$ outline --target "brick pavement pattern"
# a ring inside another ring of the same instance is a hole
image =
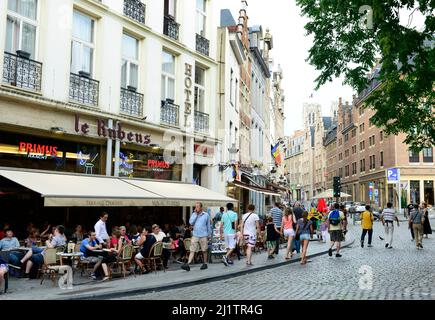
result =
[[[410,233],[406,222],[401,222],[399,229],[395,224],[394,249],[385,249],[385,242],[378,238],[384,235],[383,228],[380,222],[375,222],[372,248],[367,247],[367,238],[365,248],[360,247],[359,239],[361,232],[360,225],[351,226],[350,231],[356,239],[354,245],[342,250],[343,258],[330,257],[326,255],[316,257],[306,265],[292,264],[252,274],[239,276],[229,279],[172,290],[149,293],[128,298],[147,300],[161,299],[175,300],[179,299],[198,300],[206,299],[217,300],[246,299],[275,300],[350,299],[355,300],[406,299],[435,299],[435,274],[432,269],[435,264],[435,238],[423,239],[424,250],[417,250],[411,239]]]

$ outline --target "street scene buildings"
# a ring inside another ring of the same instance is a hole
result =
[[[231,197],[243,213],[250,202],[256,204],[260,215],[264,215],[275,200],[287,194],[281,159],[282,145],[284,134],[284,96],[280,83],[282,71],[272,63],[273,36],[265,26],[249,24],[247,1],[241,1],[239,14],[234,18],[229,10],[215,10],[215,1],[207,0],[187,1],[166,0],[162,1],[117,0],[10,1],[0,3],[0,20],[4,26],[0,31],[0,73],[2,77],[0,89],[0,167],[40,170],[54,174],[63,173],[161,181],[195,184],[229,198],[208,207],[212,215]],[[161,220],[187,219],[191,209],[180,202],[170,201],[158,204],[169,207]],[[19,208],[24,214],[39,215],[51,211],[31,192]],[[156,216],[156,207],[133,208],[112,204],[119,216],[136,214]],[[64,213],[65,222],[78,216],[69,213],[92,211],[84,201],[74,205],[66,203],[59,211]],[[8,179],[3,174],[2,187],[13,193],[20,188]],[[109,195],[98,200],[108,203]],[[10,206],[16,199],[5,199]]]
[[[328,118],[321,115],[321,105],[308,104],[304,105],[304,127],[305,139],[302,144],[298,139],[302,135],[302,131],[297,131],[291,136],[287,138],[289,145],[286,155],[286,165],[288,174],[291,178],[292,194],[293,200],[309,201],[317,194],[333,187],[333,177],[341,177],[342,192],[349,194],[348,200],[369,204],[377,208],[384,208],[388,202],[392,202],[394,206],[403,208],[411,203],[418,203],[425,202],[432,206],[435,200],[434,195],[435,172],[433,158],[433,148],[426,148],[416,154],[404,143],[405,134],[388,135],[370,121],[375,112],[364,106],[364,100],[381,84],[375,79],[380,68],[374,68],[370,76],[372,80],[369,88],[347,100],[338,96],[338,105],[332,105]],[[396,168],[400,170],[400,191],[397,184],[387,182],[387,168]],[[297,166],[298,161],[302,161],[302,167]]]
[[[353,42],[358,34],[343,37],[328,21],[340,10],[356,17],[354,5],[325,6],[315,1],[205,0],[1,0],[0,11],[0,300],[17,299],[177,299],[296,299],[301,300],[336,299],[435,298],[416,282],[431,288],[431,262],[435,262],[432,230],[435,199],[434,146],[414,152],[408,144],[410,128],[397,127],[400,134],[387,134],[381,126],[390,126],[378,118],[384,96],[369,101],[393,77],[398,84],[412,70],[435,56],[424,48],[435,43],[425,32],[416,49],[420,54],[407,69],[395,64],[388,68],[384,62],[398,58],[376,59],[363,44],[366,40],[328,48],[329,40]],[[424,115],[425,127],[411,126],[411,133],[430,132],[426,92],[414,105]],[[360,82],[348,77],[363,71],[370,84],[363,90],[353,90]],[[413,99],[407,97],[388,106],[391,114]],[[384,35],[380,45],[390,46],[392,29],[375,32]],[[364,59],[361,69],[349,70],[360,50]],[[397,11],[386,4],[374,17]],[[343,197],[332,196],[338,178]],[[335,281],[323,281],[339,269],[342,275]],[[396,267],[398,281],[391,281],[391,264]],[[370,31],[369,19],[357,27]],[[397,18],[392,18],[380,28],[390,28]],[[356,51],[347,57],[341,54],[354,46]],[[430,79],[434,71],[419,72]],[[370,292],[363,287],[375,279]],[[408,91],[415,84],[411,73]],[[422,92],[427,82],[419,79]],[[410,267],[417,272],[409,277]],[[308,94],[318,85],[316,93]]]

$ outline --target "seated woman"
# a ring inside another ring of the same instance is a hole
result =
[[[71,236],[71,241],[75,242],[76,243],[82,241],[85,237],[85,233],[82,226],[81,225],[77,225],[75,231]]]
[[[30,230],[27,240],[26,238],[25,241],[25,246],[29,248],[36,247],[37,247],[38,241],[40,241],[40,237],[39,232],[37,229],[34,228]]]
[[[26,278],[30,277],[30,272],[34,264],[40,265],[44,263],[44,259],[43,254],[44,249],[33,246],[20,261],[21,265],[27,264],[26,265],[24,276]],[[64,234],[65,227],[61,225],[57,225],[54,230],[54,236],[50,234],[50,239],[46,241],[47,248],[57,248],[66,245],[66,238]]]
[[[142,229],[139,225],[139,227],[136,227],[136,225],[132,225],[130,230],[130,234],[129,238],[134,244],[140,238],[141,234],[141,232],[139,232],[139,228],[141,229],[140,231],[142,231]]]
[[[130,240],[128,235],[127,234],[127,230],[125,226],[121,226],[119,230],[120,231],[120,235],[119,239],[122,243],[123,246],[127,244],[131,244],[131,240]]]
[[[4,278],[5,275],[8,271],[8,264],[0,256],[0,293],[3,292]]]
[[[113,228],[109,243],[108,244],[108,248],[110,249],[115,248],[118,244],[120,236],[120,233],[119,228]]]
[[[137,245],[141,246],[140,252],[134,257],[135,261],[138,267],[141,269],[142,273],[146,274],[150,272],[151,271],[145,267],[142,261],[143,260],[148,257],[150,252],[151,248],[156,241],[155,235],[154,237],[152,233],[150,233],[145,227],[140,237],[137,242]]]

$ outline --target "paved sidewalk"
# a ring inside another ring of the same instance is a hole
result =
[[[172,263],[166,272],[160,271],[146,275],[130,276],[125,279],[121,278],[106,282],[94,281],[81,276],[79,271],[74,278],[74,288],[69,290],[62,290],[58,286],[53,287],[51,280],[45,280],[42,286],[39,280],[32,280],[11,278],[9,284],[9,290],[7,294],[0,295],[0,300],[28,300],[89,299],[103,299],[112,297],[159,291],[212,281],[219,280],[250,273],[299,262],[299,255],[294,256],[292,260],[285,260],[283,256],[286,252],[284,247],[275,259],[268,260],[266,252],[254,254],[252,260],[254,266],[246,266],[244,257],[239,261],[236,259],[233,266],[226,267],[220,262],[209,264],[207,270],[199,270],[200,265],[192,265],[190,273],[180,269],[180,264]],[[311,241],[308,250],[308,257],[314,257],[318,255],[326,254],[328,248],[327,244],[316,241]],[[353,243],[354,239],[348,233],[347,240],[342,247],[347,247]]]

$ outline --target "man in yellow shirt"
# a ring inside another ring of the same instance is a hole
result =
[[[361,242],[361,246],[363,249],[366,234],[368,233],[368,247],[372,247],[371,242],[372,242],[373,228],[373,223],[374,219],[373,214],[370,210],[371,209],[370,205],[366,205],[365,208],[366,209],[361,215],[361,224],[363,231],[362,229]]]

